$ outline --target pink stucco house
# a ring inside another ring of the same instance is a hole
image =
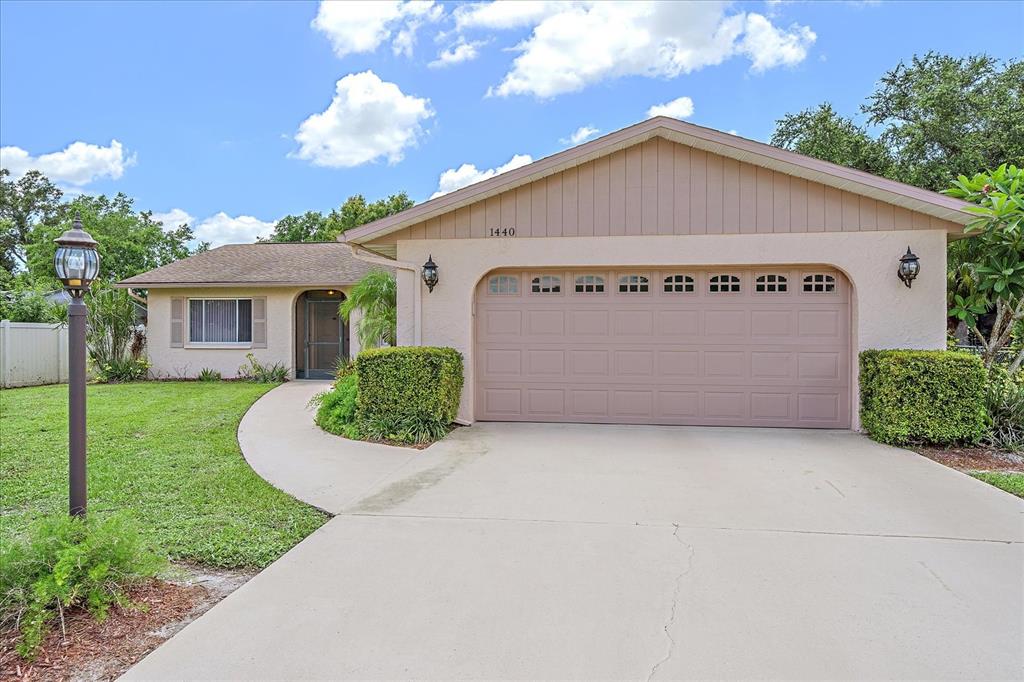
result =
[[[465,381],[459,418],[467,422],[478,420],[857,428],[857,352],[869,348],[944,348],[946,323],[946,245],[970,219],[962,201],[673,119],[658,116],[343,234],[346,262],[395,269],[399,293],[399,344],[453,346],[465,355]],[[174,340],[187,339],[191,322],[180,313],[191,300],[228,291],[190,281],[187,288],[150,289],[150,354],[158,371],[185,363],[197,371],[215,350]],[[308,283],[289,282],[287,292],[263,281],[232,284],[230,296],[254,296],[253,291],[282,291],[279,305],[267,294],[265,354],[295,367],[301,334],[295,301],[301,289],[329,287],[342,293],[350,282],[304,270]],[[895,273],[908,247],[920,258],[920,273],[909,288]],[[438,282],[431,290],[422,282],[422,265],[431,257],[438,267]],[[146,287],[148,273],[125,283]]]

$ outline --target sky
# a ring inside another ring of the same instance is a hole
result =
[[[959,56],[983,52],[1002,58],[1019,58],[1024,50],[1024,2],[619,2],[487,2],[454,4],[417,0],[409,2],[0,2],[0,163],[17,176],[35,167],[72,195],[125,193],[171,228],[187,221],[201,240],[218,244],[248,242],[269,233],[276,219],[310,210],[329,211],[357,192],[372,200],[405,190],[417,203],[656,115],[665,115],[767,142],[778,118],[828,101],[844,114],[855,115],[883,72],[928,50]]]

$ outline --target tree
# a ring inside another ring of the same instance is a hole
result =
[[[152,220],[152,212],[137,212],[134,208],[134,200],[119,192],[115,197],[81,195],[61,206],[59,220],[51,224],[41,223],[34,227],[25,246],[29,274],[38,282],[54,278],[52,262],[56,246],[53,240],[69,227],[74,214],[80,213],[86,230],[97,240],[101,263],[101,278],[110,281],[118,281],[191,255],[189,244],[194,238],[191,228],[184,224],[173,230],[165,230],[159,222]]]
[[[321,212],[310,211],[298,216],[290,215],[283,218],[275,224],[274,230],[267,240],[273,242],[301,242],[334,241],[338,235],[350,229],[402,211],[412,207],[414,203],[404,191],[367,204],[362,194],[350,196],[342,205],[325,216]]]
[[[27,261],[22,247],[28,243],[33,228],[37,222],[50,223],[55,221],[59,213],[62,192],[43,175],[37,171],[30,171],[16,181],[8,180],[10,174],[9,170],[0,168],[0,268],[12,274],[16,268],[25,266]]]
[[[1014,330],[1024,319],[1024,171],[1012,165],[1003,165],[994,171],[977,174],[970,178],[962,175],[943,193],[977,204],[969,209],[978,216],[964,230],[975,237],[956,250],[961,262],[954,265],[954,288],[950,292],[952,303],[950,314],[965,323],[981,341],[985,363],[990,366],[1010,341]],[[985,335],[979,327],[978,315],[993,309],[995,313],[991,330]],[[1011,362],[1010,371],[1016,371],[1024,361],[1024,347]]]
[[[353,288],[346,299],[339,305],[339,312],[346,322],[350,319],[351,313],[357,309],[362,310],[362,316],[357,326],[358,337],[363,348],[373,348],[382,344],[395,346],[397,333],[397,289],[394,275],[384,271],[370,271]]]
[[[877,87],[861,108],[867,127],[859,126],[850,119],[836,113],[828,103],[778,120],[771,142],[778,146],[938,192],[946,188],[960,175],[971,175],[981,168],[994,168],[1003,163],[1024,163],[1024,84],[1024,61],[1001,62],[984,54],[960,58],[930,52],[923,57],[913,57],[910,64],[901,63],[883,75]],[[879,128],[878,137],[872,137],[868,128]]]

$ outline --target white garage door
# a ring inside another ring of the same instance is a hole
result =
[[[826,268],[782,268],[740,270],[724,268],[496,271],[483,278],[475,294],[475,417],[480,420],[845,428],[850,427],[850,287],[842,273]]]

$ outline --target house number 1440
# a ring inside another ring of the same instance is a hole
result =
[[[507,228],[489,228],[489,237],[514,237],[516,232],[514,227]]]

